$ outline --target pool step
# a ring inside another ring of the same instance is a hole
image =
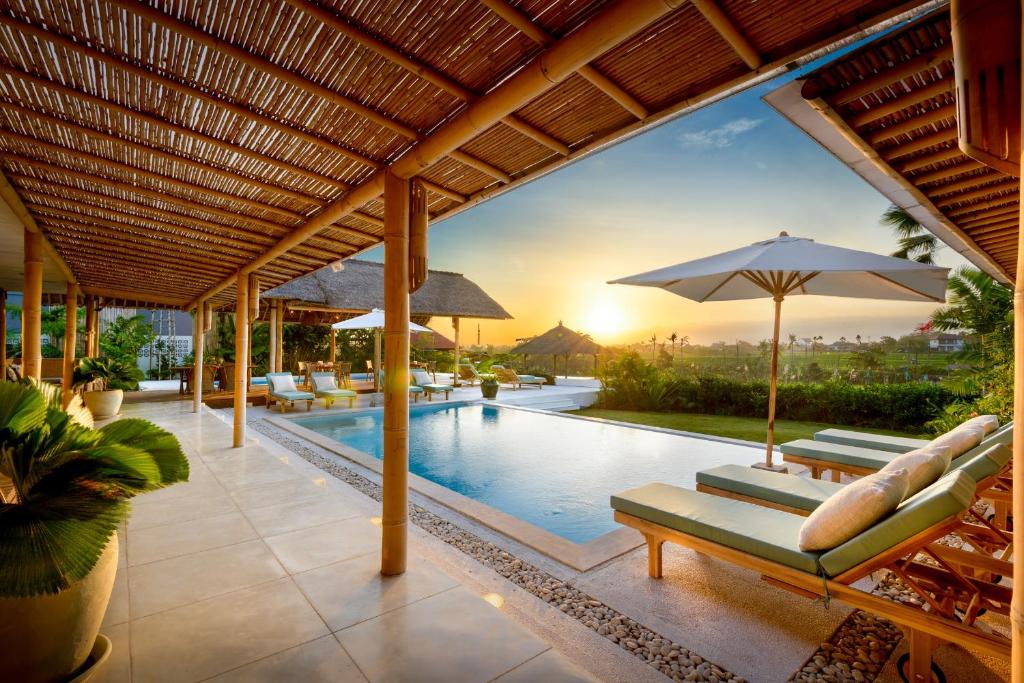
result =
[[[514,405],[520,405],[527,408],[559,412],[577,410],[581,407],[574,401],[567,397],[557,397],[549,399],[525,401],[516,401]]]

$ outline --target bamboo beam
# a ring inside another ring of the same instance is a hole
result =
[[[955,181],[931,187],[926,193],[930,198],[942,196],[981,186],[990,183],[1006,178],[1006,175],[995,171],[979,174]]]
[[[952,77],[947,77],[936,81],[924,87],[917,88],[885,102],[871,107],[857,114],[850,116],[847,120],[850,126],[857,129],[870,125],[886,117],[922,103],[931,99],[945,95],[951,95],[954,91],[954,81]]]
[[[956,147],[948,149],[938,150],[921,156],[899,164],[893,164],[894,168],[903,175],[905,175],[923,167],[955,159],[964,160],[968,158]]]
[[[420,178],[419,181],[423,186],[428,191],[439,195],[460,203],[464,203],[467,199],[465,195],[449,189],[432,182]]]
[[[849,86],[833,97],[829,98],[830,103],[834,106],[845,104],[861,98],[883,88],[888,87],[904,79],[929,69],[933,70],[943,62],[950,61],[953,55],[951,43],[942,46],[873,75]]]
[[[988,186],[980,189],[951,196],[935,203],[941,208],[948,207],[960,203],[966,203],[978,199],[984,198],[999,192],[1006,192],[1018,190],[1020,185],[1019,180],[1014,179]]]
[[[406,570],[407,558],[409,404],[409,290],[410,182],[386,171],[385,182],[385,210],[384,309],[385,313],[384,342],[385,348],[384,371],[384,400],[382,496],[382,542],[381,573],[386,576],[402,574]]]
[[[908,142],[894,145],[884,148],[879,152],[886,161],[901,157],[938,145],[956,141],[957,133],[956,127],[951,127],[923,135]]]
[[[577,73],[612,99],[638,119],[645,119],[650,113],[640,102],[623,88],[588,63],[578,68]],[[531,18],[503,0],[480,0],[481,3],[505,21],[539,45],[547,47],[556,41],[554,37],[535,23]],[[509,120],[503,120],[507,125]],[[516,117],[517,122],[522,120]]]
[[[247,383],[249,349],[248,342],[248,309],[249,279],[247,275],[237,275],[235,325],[235,364],[233,418],[233,448],[239,448],[244,446],[246,431]]]
[[[993,210],[1003,210],[1009,207],[1009,205],[1015,205],[1019,203],[1019,196],[1007,195],[1002,197],[998,197],[984,202],[974,204],[967,207],[961,207],[944,213],[951,218],[958,219],[966,215],[977,216],[984,215]]]
[[[966,162],[943,168],[933,171],[914,176],[913,181],[915,185],[919,186],[939,181],[947,180],[982,168],[986,168],[982,163],[971,160]]]
[[[76,283],[72,282],[67,284],[65,303],[65,313],[66,319],[63,349],[62,388],[62,403],[65,408],[69,405],[74,395],[72,388],[77,342],[77,305],[78,287]]]
[[[380,168],[380,162],[323,138],[304,129],[283,123],[213,93],[184,84],[120,57],[93,48],[83,43],[56,32],[7,15],[0,15],[0,26],[6,26],[16,31],[33,36],[42,41],[154,83],[165,89],[205,102],[237,116],[243,121],[250,121],[293,138],[322,148],[357,162],[376,168]]]
[[[408,56],[384,41],[356,26],[349,20],[306,0],[285,0],[295,9],[316,18],[319,22],[376,53],[385,59],[463,101],[469,102],[476,99],[478,95],[430,66]],[[504,122],[511,125],[524,134],[559,153],[568,153],[568,148],[549,134],[510,114]],[[449,156],[454,159],[479,170],[503,182],[511,182],[508,174],[487,162],[455,150]]]
[[[515,74],[486,95],[466,107],[460,113],[405,153],[391,165],[391,170],[400,177],[412,177],[435,162],[449,151],[458,147],[493,125],[506,115],[549,90],[573,74],[578,68],[638,33],[655,21],[677,8],[685,0],[617,0],[606,7],[592,19],[568,36],[553,44]],[[243,272],[251,272],[382,194],[384,173],[378,172],[339,199],[325,207],[245,268]],[[226,279],[199,297],[205,300],[229,286],[231,281]]]
[[[697,8],[704,17],[726,41],[743,60],[750,69],[756,69],[763,64],[763,59],[756,49],[714,0],[692,0],[692,4]]]
[[[118,299],[133,300],[158,304],[162,306],[167,306],[179,308],[185,305],[187,301],[170,297],[140,297],[137,292],[89,286],[82,286],[81,291],[86,295],[87,299],[97,296],[113,299]]]
[[[900,135],[904,135],[943,121],[956,118],[956,104],[946,104],[931,109],[924,113],[911,116],[904,120],[889,126],[868,133],[864,138],[868,143],[875,146],[884,141],[892,139]]]
[[[23,259],[24,267],[21,339],[21,355],[23,366],[23,376],[41,382],[41,361],[42,357],[41,340],[42,276],[43,263],[42,238],[41,232],[23,229],[24,249]]]
[[[206,304],[204,301],[195,311],[193,322],[193,354],[192,391],[193,395],[192,408],[192,413],[199,413],[202,408],[204,351],[204,325]]]
[[[0,197],[22,224],[25,229],[35,232],[40,232],[31,214],[26,208],[16,190],[4,174],[0,171]],[[68,282],[76,282],[77,278],[71,269],[61,256],[44,236],[42,243],[42,247],[45,253],[62,273]]]
[[[973,227],[1003,220],[1009,218],[1016,219],[1019,212],[1018,207],[1003,208],[991,209],[980,213],[970,219],[958,221],[961,227]]]
[[[176,135],[190,137],[204,142],[217,149],[248,158],[309,180],[327,185],[337,189],[345,189],[348,185],[338,180],[231,142],[211,136],[189,127],[177,124],[150,113],[137,110],[62,84],[56,81],[29,73],[13,67],[0,64],[0,76],[9,76],[62,95],[89,103],[107,112],[114,113],[172,132]]]
[[[969,227],[961,225],[961,227],[968,230],[971,235],[984,235],[990,233],[1018,227],[1018,217],[1014,215],[998,220],[992,220],[986,223]]]

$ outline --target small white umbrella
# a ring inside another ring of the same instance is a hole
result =
[[[609,283],[657,287],[698,302],[754,299],[770,296],[775,302],[766,457],[766,468],[772,468],[781,303],[786,296],[799,294],[913,301],[944,302],[948,269],[897,258],[816,243],[808,238],[791,237],[784,231],[779,237],[727,252],[615,280]]]
[[[332,328],[338,330],[347,330],[370,329],[374,330],[374,392],[379,391],[379,376],[381,364],[381,332],[384,328],[384,311],[380,309],[374,309],[369,313],[333,324]],[[432,330],[409,321],[409,328],[411,332],[430,332]]]

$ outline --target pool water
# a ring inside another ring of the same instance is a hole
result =
[[[608,496],[624,489],[657,481],[695,488],[695,472],[726,463],[750,465],[764,458],[762,449],[558,415],[478,404],[448,404],[413,408],[410,412],[410,472],[580,544],[619,527],[613,520]],[[383,451],[382,412],[370,412],[295,419],[301,426],[380,459]]]

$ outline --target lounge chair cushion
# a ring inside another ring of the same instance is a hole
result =
[[[799,527],[804,518],[798,515],[761,507],[752,504],[710,495],[661,483],[653,483],[611,496],[611,505],[614,509],[648,521],[811,573],[817,572],[817,555],[800,551],[796,543]]]
[[[931,442],[931,445],[947,447],[950,449],[952,458],[956,458],[975,447],[979,445],[985,436],[984,429],[980,426],[964,426],[962,425],[938,437]]]
[[[314,373],[311,378],[313,384],[314,392],[319,395],[346,396],[356,396],[356,391],[338,388],[333,374],[327,373]]]
[[[297,389],[293,378],[291,374],[287,373],[288,374],[274,375],[269,376],[273,393],[278,394],[283,394],[286,392],[295,392]]]
[[[875,470],[879,470],[899,455],[895,453],[878,451],[866,448],[814,441],[809,439],[799,439],[782,444],[780,448],[783,453],[822,461],[822,466],[827,468],[827,463],[835,463]]]
[[[419,385],[424,389],[430,392],[442,392],[451,391],[455,388],[453,386],[440,384],[436,383],[431,383],[429,384],[425,384]]]
[[[759,500],[767,501],[810,512],[814,510],[832,495],[843,488],[842,484],[800,476],[783,474],[737,465],[725,465],[696,473],[696,483]]]
[[[312,400],[315,398],[313,394],[309,392],[294,390],[289,391],[274,391],[273,394],[275,398],[279,398],[290,401],[303,400]]]
[[[951,459],[951,453],[949,448],[941,446],[929,446],[898,456],[879,471],[885,472],[897,469],[903,469],[907,470],[909,477],[908,489],[903,498],[910,497],[938,480],[948,469]]]
[[[416,385],[420,386],[424,386],[432,383],[433,381],[428,373],[424,370],[414,369],[410,373]]]
[[[951,465],[950,471],[959,470],[965,472],[976,482],[980,482],[999,473],[1005,467],[1012,457],[1012,451],[1007,445],[997,444],[992,446],[982,453],[971,458],[963,457]]]
[[[997,430],[999,426],[999,421],[997,415],[981,415],[968,419],[957,428],[966,428],[981,427],[985,436]]]
[[[844,487],[815,509],[799,529],[799,548],[804,551],[823,551],[832,549],[851,539],[894,511],[904,498],[910,481],[909,473],[905,468],[878,472],[858,480]]]
[[[821,555],[819,561],[822,570],[829,576],[836,576],[872,558],[954,515],[961,513],[971,504],[977,484],[967,473],[958,471],[947,474],[937,482],[902,503],[893,514],[847,542]]]
[[[874,434],[851,430],[829,428],[815,433],[814,440],[831,443],[835,443],[897,453],[905,453],[926,446],[931,442],[927,439],[921,439]]]
[[[413,385],[409,387],[409,393],[423,393],[424,389],[423,388],[418,386]]]

